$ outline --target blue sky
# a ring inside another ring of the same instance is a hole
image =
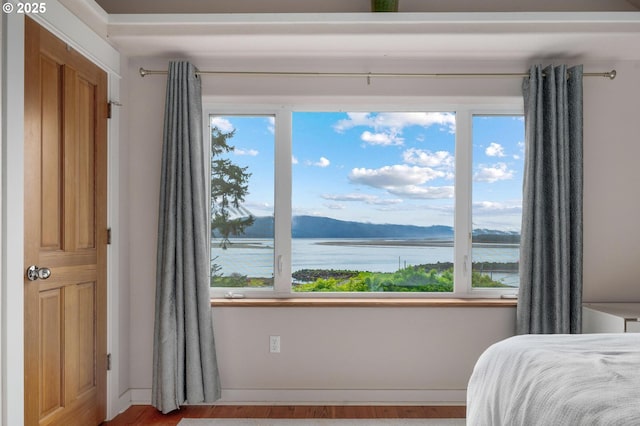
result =
[[[294,215],[313,215],[365,222],[423,225],[453,225],[455,167],[455,114],[446,112],[434,113],[411,112],[403,113],[339,112],[295,112],[293,116],[292,203]],[[520,230],[524,127],[521,117],[476,116],[473,122],[473,227],[506,230]],[[273,211],[274,153],[274,117],[223,116],[212,118],[212,123],[225,133],[235,129],[236,133],[230,142],[236,149],[227,155],[238,165],[246,166],[252,174],[245,206],[256,216],[272,215]]]

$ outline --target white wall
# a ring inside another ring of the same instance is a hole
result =
[[[477,358],[488,345],[513,334],[515,308],[219,308],[215,308],[214,315],[216,344],[223,390],[223,402],[244,401],[351,403],[464,403],[466,385]],[[269,335],[281,335],[281,354],[271,354],[268,350]]]
[[[4,43],[3,45],[4,36],[3,32],[4,26],[4,19],[0,16],[0,129],[2,129],[3,107],[3,102],[4,97],[2,96],[3,76],[4,52]],[[2,403],[4,399],[3,396],[3,391],[0,383],[0,419],[3,418],[3,408]],[[0,188],[2,188],[2,151],[0,148]],[[0,224],[2,223],[3,215],[2,197],[0,197]],[[0,290],[0,317],[1,319],[3,314],[2,303],[2,293]],[[2,350],[0,350],[0,371],[3,363],[2,356]],[[2,327],[0,325],[0,342],[3,341]],[[0,241],[2,241],[2,228],[0,225]],[[2,275],[2,262],[0,262],[0,278]],[[2,247],[0,244],[0,259],[2,259]]]
[[[215,308],[213,312],[224,400],[229,401],[436,402],[463,402],[465,385],[476,358],[489,344],[514,334],[515,308]],[[587,64],[586,70],[600,71],[618,68],[618,79],[586,78],[585,82],[585,301],[640,301],[640,286],[636,285],[636,264],[640,256],[640,228],[634,219],[640,207],[640,197],[635,197],[638,172],[640,121],[636,119],[640,106],[640,86],[634,83],[640,75],[640,63]],[[130,332],[130,385],[143,400],[151,385],[151,366],[157,217],[165,78],[161,76],[138,77],[138,68],[166,69],[166,58],[132,58],[128,69],[129,143],[128,154],[121,158],[129,164],[130,288],[131,323]],[[328,104],[349,95],[378,102],[385,98],[396,104],[421,103],[428,96],[520,96],[520,80],[483,80],[479,84],[456,80],[373,80],[369,86],[364,79],[282,79],[274,77],[255,79],[204,77],[203,88],[206,103],[243,102],[288,102],[309,98]],[[484,63],[468,64],[454,63],[430,65],[419,61],[386,61],[386,71],[505,71],[523,71],[525,64]],[[268,335],[282,335],[282,354],[268,354]],[[306,67],[323,70],[336,69],[335,61],[305,62]],[[229,68],[247,69],[251,60],[238,58],[223,62]],[[363,65],[343,58],[338,67],[356,70]],[[296,60],[278,60],[279,69],[295,68]],[[202,61],[193,61],[204,70],[216,66]]]
[[[129,115],[128,152],[121,157],[122,168],[128,168],[128,201],[130,272],[128,279],[130,315],[129,330],[129,385],[131,389],[149,389],[151,385],[152,348],[155,292],[155,271],[161,154],[162,146],[162,131],[165,85],[163,77],[152,82],[137,76],[137,64],[131,60],[127,77],[128,90],[123,100]],[[137,402],[138,396],[132,395],[133,401]]]
[[[23,345],[24,341],[23,326],[23,292],[22,283],[24,274],[23,263],[24,209],[24,182],[23,127],[23,75],[23,58],[24,18],[20,15],[3,13],[2,76],[2,167],[2,249],[0,286],[2,295],[2,337],[0,353],[2,354],[1,376],[2,382],[2,424],[21,424],[24,410],[23,399]]]
[[[118,210],[119,227],[114,232],[117,236],[119,241],[117,254],[118,258],[118,274],[116,282],[119,286],[120,291],[118,295],[119,331],[118,363],[119,385],[118,394],[123,395],[130,387],[130,367],[129,362],[131,313],[129,287],[130,269],[130,258],[129,197],[129,186],[130,182],[128,161],[130,145],[129,132],[129,119],[130,109],[128,91],[130,80],[124,78],[120,85],[120,95],[119,100],[122,106],[113,108],[119,113],[119,140],[124,142],[119,144],[119,149],[117,163],[117,172],[119,176],[118,187]],[[126,70],[127,65],[126,58],[122,59],[122,69]]]
[[[609,64],[619,70],[618,77],[613,81],[590,79],[585,80],[584,133],[584,293],[584,302],[640,302],[640,289],[637,264],[640,260],[640,225],[636,219],[640,210],[640,191],[637,183],[640,178],[640,168],[638,164],[640,157],[640,86],[640,63]]]

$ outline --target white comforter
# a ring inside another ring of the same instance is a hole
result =
[[[640,425],[640,334],[542,335],[529,335],[513,337],[492,345],[481,356],[476,364],[468,385],[467,398],[467,426],[572,425]]]

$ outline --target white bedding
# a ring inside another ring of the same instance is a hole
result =
[[[549,335],[529,335],[513,337],[492,345],[480,357],[475,366],[468,385],[467,398],[467,426],[569,425],[640,425],[640,334],[619,334]]]

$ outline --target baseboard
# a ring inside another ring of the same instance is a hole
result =
[[[221,405],[275,405],[284,404],[288,405],[305,404],[341,405],[466,405],[466,390],[346,390],[342,389],[336,390],[265,389],[223,389],[222,398],[215,403]],[[151,389],[132,389],[128,391],[130,395],[130,405],[149,405],[151,400]]]
[[[216,403],[221,404],[310,404],[337,405],[351,405],[355,404],[368,405],[462,405],[466,404],[466,390],[329,390],[316,390],[262,389],[258,390],[248,389],[240,390],[223,389],[222,398]]]

